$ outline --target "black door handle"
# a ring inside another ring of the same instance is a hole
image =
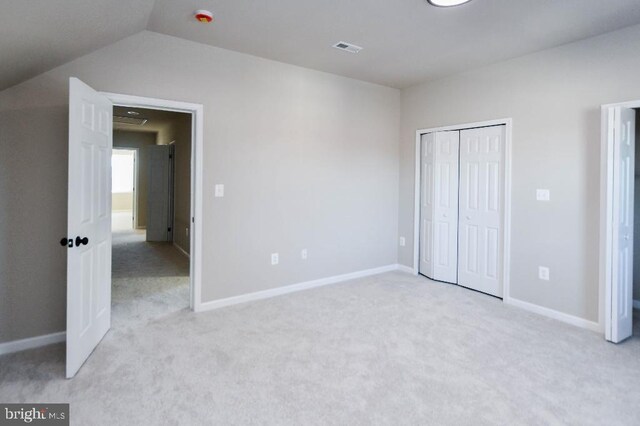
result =
[[[78,247],[81,245],[87,245],[89,241],[87,237],[82,238],[78,236],[77,236],[75,240],[76,247]]]
[[[68,239],[65,237],[60,240],[60,244],[63,246],[68,246],[66,247],[72,248],[73,246],[73,241],[72,239]]]

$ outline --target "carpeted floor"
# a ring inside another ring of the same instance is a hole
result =
[[[640,424],[640,334],[618,346],[605,342],[601,335],[507,306],[497,299],[451,285],[437,283],[399,271],[198,314],[188,311],[173,278],[161,271],[160,276],[139,279],[141,284],[160,291],[152,303],[142,297],[128,308],[119,296],[114,298],[114,326],[74,379],[64,380],[64,344],[0,357],[0,402],[70,402],[72,425],[232,425],[241,424],[280,425],[356,425],[373,424],[396,425],[636,425]]]
[[[113,233],[112,272],[112,325],[115,329],[125,325],[138,326],[146,321],[189,308],[189,259],[178,251],[172,243],[160,242],[145,242],[145,231],[123,231]]]

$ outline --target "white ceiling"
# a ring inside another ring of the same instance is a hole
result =
[[[463,6],[448,9],[432,7],[424,0],[152,0],[28,0],[3,4],[0,17],[0,90],[83,54],[145,29],[284,62],[396,87],[402,87],[611,31],[640,22],[640,0],[474,0]],[[212,10],[216,19],[212,25],[199,24],[192,17],[193,11],[202,8]],[[365,48],[360,54],[349,54],[329,47],[337,41],[347,41]]]

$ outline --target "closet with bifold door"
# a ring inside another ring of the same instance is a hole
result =
[[[420,142],[420,241],[419,272],[431,279],[459,285],[498,297],[502,297],[503,228],[504,202],[504,164],[506,125],[493,126],[437,132],[422,134]]]

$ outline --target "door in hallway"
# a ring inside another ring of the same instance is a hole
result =
[[[171,241],[172,212],[173,210],[172,195],[172,173],[173,169],[172,158],[172,147],[168,145],[155,145],[149,147],[149,187],[147,199],[147,241]]]

